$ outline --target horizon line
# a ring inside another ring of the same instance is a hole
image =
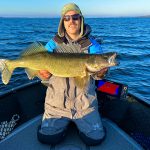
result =
[[[145,15],[143,16],[84,16],[84,18],[137,18],[141,17],[142,18],[147,18],[145,17],[150,18],[150,15]],[[0,18],[46,18],[55,19],[59,19],[62,17],[58,16],[53,16],[55,17],[51,16],[0,16]]]

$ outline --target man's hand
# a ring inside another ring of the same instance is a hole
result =
[[[98,78],[104,78],[106,73],[108,72],[108,68],[105,68],[101,70],[97,73],[96,74]]]
[[[49,79],[50,78],[52,74],[46,70],[40,70],[38,75],[40,75],[38,76],[45,80]]]

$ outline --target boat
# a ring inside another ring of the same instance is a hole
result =
[[[72,122],[69,126],[66,138],[63,139],[62,142],[56,145],[46,145],[39,142],[37,138],[37,128],[41,123],[42,115],[44,111],[44,103],[46,91],[46,87],[39,80],[21,86],[13,89],[10,91],[5,93],[0,96],[0,150],[64,150],[141,150],[150,148],[150,105],[145,102],[137,97],[130,93],[126,94],[126,99],[119,99],[103,92],[97,91],[97,95],[99,103],[100,111],[102,118],[103,123],[106,129],[106,137],[104,141],[100,144],[96,146],[86,146],[80,138],[76,127]]]

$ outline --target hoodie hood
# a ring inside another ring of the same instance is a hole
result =
[[[89,35],[91,32],[92,31],[90,26],[88,24],[84,24],[83,30],[84,28],[82,36],[81,37],[81,38]]]
[[[64,15],[69,11],[75,11],[76,13],[81,15],[81,27],[80,36],[82,36],[84,31],[84,18],[80,9],[75,3],[68,3],[70,4],[66,4],[63,8],[61,12],[61,17],[58,28],[58,34],[60,37],[64,37],[65,35],[65,30],[63,20]]]

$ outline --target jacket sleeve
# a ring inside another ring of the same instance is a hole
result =
[[[89,53],[92,54],[102,54],[103,52],[102,48],[100,44],[101,43],[98,43],[95,39],[91,38],[90,39],[91,43],[92,43],[90,47],[89,45]]]
[[[102,48],[100,44],[101,43],[99,43],[95,40],[92,38],[90,38],[90,40],[92,44],[89,48],[89,53],[92,54],[102,54],[103,52]],[[105,76],[108,72],[107,70],[106,74],[103,74],[102,77],[99,77],[98,74],[100,72],[95,73],[91,75],[94,80],[100,80],[105,77]]]
[[[45,47],[48,51],[49,52],[53,52],[57,47],[57,46],[53,39],[51,39],[45,46]]]

